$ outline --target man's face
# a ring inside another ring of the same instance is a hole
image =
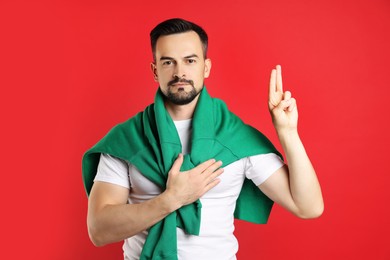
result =
[[[209,75],[211,67],[211,61],[204,58],[201,40],[194,31],[164,36],[161,36],[157,41],[155,54],[156,58],[155,62],[150,65],[155,79],[159,84],[162,92],[167,98],[167,100],[177,105],[182,105],[187,104],[196,98],[203,87],[204,81]]]

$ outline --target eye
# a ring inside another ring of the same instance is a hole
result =
[[[187,63],[192,64],[196,63],[196,60],[194,59],[189,59],[188,58]]]
[[[167,60],[162,63],[163,66],[168,66],[172,64],[173,62],[171,60]]]

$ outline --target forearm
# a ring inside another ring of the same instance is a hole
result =
[[[110,243],[121,241],[147,229],[164,218],[179,207],[178,205],[167,192],[166,192],[152,199],[142,203],[136,204],[105,205],[100,208],[94,208],[94,205],[90,205],[88,216],[88,228],[91,240],[97,246],[101,246]]]
[[[289,182],[291,195],[297,210],[296,214],[303,218],[310,218],[320,216],[324,208],[320,185],[317,178],[316,173],[312,165],[298,134],[297,130],[290,130],[285,132],[279,131],[278,136],[286,156],[289,170]]]
[[[104,182],[95,182],[93,186],[89,197],[88,214],[87,218],[89,235],[92,241],[95,245],[99,246],[125,239],[147,229],[174,211],[183,206],[192,203],[201,197],[209,190],[219,183],[218,176],[223,173],[222,162],[211,159],[204,162],[189,171],[179,172],[183,161],[183,155],[180,154],[169,171],[166,190],[156,197],[142,203],[136,204],[126,204],[129,194],[129,189],[117,185]]]

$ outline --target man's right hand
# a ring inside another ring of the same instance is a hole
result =
[[[179,155],[175,161],[168,175],[167,188],[163,193],[151,199],[140,203],[132,204],[128,204],[129,190],[121,186],[105,182],[98,181],[94,183],[89,197],[88,220],[88,229],[91,240],[95,245],[99,246],[123,240],[149,228],[172,212],[185,205],[192,203],[198,199],[209,190],[218,184],[221,181],[217,178],[224,170],[221,168],[222,162],[213,160],[209,160],[188,171],[180,172],[180,168],[183,162],[183,155]]]
[[[180,172],[180,169],[183,162],[183,155],[180,153],[172,166],[168,174],[167,187],[165,193],[169,194],[172,200],[176,202],[176,207],[179,208],[195,201],[204,195],[208,191],[217,185],[220,181],[218,177],[223,173],[222,162],[211,159],[200,164],[191,170]]]

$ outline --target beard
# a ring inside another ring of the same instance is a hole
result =
[[[168,83],[168,89],[166,93],[162,92],[167,100],[176,105],[185,105],[191,103],[199,94],[201,90],[197,91],[196,91],[193,80],[180,79],[176,79],[169,82]],[[185,91],[184,88],[179,88],[176,92],[172,92],[172,90],[171,86],[176,83],[186,83],[190,85],[191,85],[191,89],[189,91]]]

